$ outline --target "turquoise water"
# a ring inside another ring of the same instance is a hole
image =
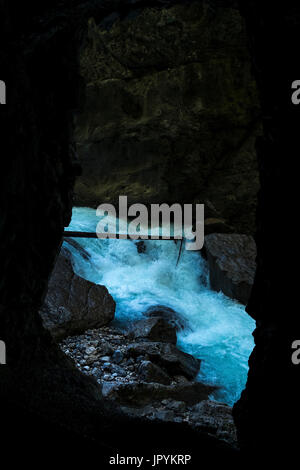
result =
[[[90,260],[85,260],[76,249],[66,244],[73,254],[74,260],[74,268],[77,274],[93,282],[105,285],[116,302],[116,322],[121,326],[142,317],[142,313],[150,306],[159,304],[174,308],[186,321],[187,327],[178,334],[178,346],[183,350],[203,360],[198,380],[221,387],[210,397],[231,405],[238,399],[246,381],[248,366],[248,358],[254,346],[252,335],[255,323],[246,313],[244,306],[209,288],[207,265],[199,252],[183,250],[178,266],[176,267],[179,248],[173,241],[157,240],[145,241],[146,252],[139,254],[133,240],[119,240],[75,239],[91,256]],[[95,232],[98,221],[95,210],[87,208],[74,208],[72,220],[68,230],[89,231]]]

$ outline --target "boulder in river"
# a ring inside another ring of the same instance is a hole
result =
[[[115,309],[115,302],[105,286],[95,284],[80,277],[74,273],[71,260],[71,253],[63,246],[59,255],[50,279],[48,286],[48,291],[43,305],[40,312],[44,325],[56,340],[60,340],[65,337],[82,333],[90,328],[97,328],[107,324],[114,319]]]
[[[137,248],[138,253],[141,254],[146,252],[146,246],[144,241],[141,240],[135,243]]]
[[[205,237],[205,253],[209,264],[210,282],[212,289],[222,292],[229,297],[235,299],[244,304],[248,302],[254,280],[256,265],[255,261],[256,255],[256,246],[253,237],[245,235],[235,234],[219,234],[214,233]]]
[[[157,317],[162,318],[171,325],[174,326],[177,331],[180,330],[184,329],[187,325],[186,326],[186,321],[183,319],[181,315],[171,308],[163,305],[156,305],[148,308],[144,313],[145,316],[152,317]]]
[[[152,341],[165,342],[169,343],[176,344],[177,341],[176,328],[168,322],[162,318],[156,317],[136,321],[133,325],[128,335],[130,338],[135,339],[141,338],[148,339]]]

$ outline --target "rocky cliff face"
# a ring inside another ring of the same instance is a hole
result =
[[[221,218],[235,230],[244,233],[253,231],[258,177],[254,143],[258,128],[259,108],[255,84],[251,76],[244,25],[237,8],[230,5],[215,4],[199,1],[164,9],[150,8],[121,20],[117,15],[114,21],[97,22],[91,17],[88,27],[88,35],[80,56],[81,74],[86,84],[87,100],[76,126],[76,137],[83,174],[77,181],[75,188],[75,204],[95,207],[104,202],[117,203],[119,195],[128,195],[129,203],[192,202],[206,203],[206,217]]]
[[[211,288],[217,291],[221,291],[226,295],[246,305],[250,297],[254,279],[256,267],[255,259],[256,257],[256,248],[254,240],[251,236],[235,234],[212,234],[205,237],[205,253],[208,261],[210,282]]]

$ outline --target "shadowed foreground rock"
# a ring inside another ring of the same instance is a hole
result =
[[[256,266],[255,262],[256,250],[255,242],[251,236],[234,234],[212,234],[205,237],[205,250],[209,265],[211,287],[217,291],[221,291],[226,295],[241,302],[241,303],[246,304],[249,298],[254,280],[255,270]]]
[[[176,375],[182,375],[191,379],[195,377],[199,371],[201,361],[186,353],[177,349],[173,344],[156,342],[145,342],[135,343],[127,348],[128,356],[137,357],[147,355],[152,361],[166,370],[170,373]]]
[[[215,436],[232,445],[236,446],[236,434],[230,407],[219,403],[211,402],[208,398],[215,389],[215,386],[189,380],[183,376],[177,376],[170,374],[144,356],[134,358],[128,355],[128,347],[130,347],[130,339],[124,332],[113,326],[109,325],[98,329],[89,330],[83,335],[66,338],[60,345],[62,349],[76,364],[83,374],[96,379],[101,388],[103,398],[115,408],[120,405],[122,410],[129,417],[142,417],[150,423],[156,420],[176,424],[187,424],[189,428]]]
[[[105,286],[97,285],[82,278],[74,273],[71,261],[71,255],[69,251],[63,247],[59,255],[50,279],[47,293],[44,304],[40,311],[43,321],[44,326],[48,329],[54,338],[58,340],[70,335],[79,334],[90,328],[95,328],[105,325],[114,319],[115,307],[115,302]]]
[[[171,379],[160,367],[150,361],[141,361],[138,371],[140,379],[145,382],[151,383],[152,382],[159,383],[165,385],[170,385]]]
[[[103,396],[111,400],[115,400],[119,403],[135,406],[141,406],[154,401],[166,399],[179,400],[191,405],[195,404],[203,400],[207,400],[209,394],[215,390],[215,387],[210,386],[199,382],[191,382],[171,385],[169,386],[157,383],[152,383],[138,382],[140,383],[116,384],[103,383],[102,390]]]

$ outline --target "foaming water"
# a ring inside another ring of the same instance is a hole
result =
[[[174,308],[186,321],[187,327],[178,334],[178,347],[202,360],[199,380],[220,386],[211,398],[231,405],[238,399],[246,381],[249,355],[254,345],[252,335],[254,328],[254,321],[247,315],[243,306],[220,293],[216,293],[209,288],[207,264],[198,252],[183,250],[178,266],[176,267],[179,248],[172,240],[154,240],[144,241],[146,248],[145,253],[138,253],[136,243],[131,240],[104,240],[79,238],[75,240],[92,256],[89,260],[84,259],[75,248],[65,242],[67,247],[72,251],[74,259],[74,268],[77,274],[88,280],[106,286],[116,302],[116,322],[124,327],[136,319],[143,317],[143,313],[148,307],[159,304]],[[87,208],[73,208],[73,215],[69,230],[86,231],[95,232],[98,221],[95,210]]]

